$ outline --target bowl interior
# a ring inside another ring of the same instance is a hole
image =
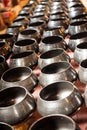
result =
[[[72,85],[67,82],[57,82],[59,83],[54,83],[50,85],[46,86],[48,87],[43,88],[43,89],[40,94],[40,95],[43,100],[50,101],[61,100],[69,96],[73,91],[73,89],[74,89]]]
[[[5,72],[2,76],[3,81],[10,82],[15,82],[22,81],[26,79],[30,76],[31,72],[31,71],[32,70],[27,67],[16,67],[18,68],[13,68],[6,71]]]
[[[48,117],[41,119],[43,120],[40,120],[36,123],[34,124],[30,130],[75,130],[75,126],[74,122],[70,119],[62,116],[50,116],[52,117]]]
[[[15,45],[21,47],[22,46],[26,46],[31,45],[35,43],[35,40],[33,39],[27,39],[25,40],[21,40],[16,42]]]
[[[51,36],[44,38],[42,41],[43,43],[48,44],[54,44],[62,41],[62,38],[58,36]]]
[[[61,73],[67,70],[69,66],[70,66],[68,62],[56,62],[58,63],[53,63],[44,67],[41,71],[42,71],[42,73],[48,74]]]
[[[18,87],[13,87],[5,89],[0,92],[0,108],[7,107],[20,103],[24,98],[26,94],[26,92],[24,88]]]
[[[56,50],[51,50],[44,53],[39,57],[43,59],[48,59],[54,57],[55,57],[63,53],[63,50],[61,49],[54,49]]]

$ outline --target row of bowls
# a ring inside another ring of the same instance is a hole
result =
[[[62,114],[69,115],[75,112],[82,105],[84,101],[82,96],[78,89],[77,90],[76,86],[69,82],[69,81],[74,82],[77,78],[77,74],[69,62],[70,61],[70,57],[65,53],[64,49],[66,50],[67,46],[67,45],[61,36],[51,36],[53,37],[49,37],[45,38],[44,36],[43,42],[52,43],[48,46],[48,50],[47,48],[47,44],[45,50],[44,46],[40,47],[42,43],[39,46],[39,50],[41,54],[42,52],[42,56],[39,57],[41,58],[37,58],[36,53],[38,53],[38,47],[34,47],[39,44],[35,44],[33,46],[35,51],[20,52],[21,49],[16,48],[18,49],[16,55],[14,52],[16,52],[17,51],[13,51],[15,46],[15,44],[13,44],[11,48],[13,52],[14,54],[11,57],[8,63],[11,66],[13,62],[13,66],[17,63],[17,65],[22,64],[24,63],[24,66],[20,67],[14,67],[12,66],[12,68],[5,71],[1,77],[1,81],[4,87],[5,87],[1,92],[0,90],[1,101],[0,120],[6,122],[10,124],[15,124],[20,122],[23,120],[35,110],[37,104],[37,109],[41,116],[46,116],[50,114]],[[43,67],[42,64],[38,66],[41,68],[41,71],[39,79],[40,83],[43,87],[40,93],[36,103],[34,99],[30,93],[31,89],[28,89],[31,85],[33,83],[37,84],[37,77],[32,74],[32,70],[29,67],[34,68],[30,65],[26,68],[25,63],[27,64],[27,60],[29,64],[29,62],[28,58],[21,61],[19,59],[22,57],[26,57],[26,55],[31,55],[30,59],[32,59],[30,64],[32,63],[32,61],[35,62],[33,65],[37,64],[34,60],[34,58],[39,59],[38,61],[39,65],[40,63],[46,53],[47,53],[48,58],[49,58],[48,54],[51,54],[51,49],[55,48],[52,51],[52,57],[56,57],[55,54],[59,55],[58,59],[57,60],[61,62],[56,62],[55,59],[51,60],[53,63],[52,64],[48,63],[51,65],[46,64]],[[54,127],[54,129],[60,128],[64,129],[63,128],[75,130],[79,129],[76,125],[74,121],[70,118],[66,116],[62,115],[58,115],[52,116],[45,117],[41,119],[39,125],[38,121],[33,125],[37,124],[36,126],[31,126],[30,130],[31,129],[33,130],[38,128],[39,129],[46,129]],[[35,31],[40,35],[35,35],[35,42],[40,42],[43,31],[45,24],[47,21],[45,23],[42,21],[38,21],[40,22],[33,23],[29,23],[29,27],[33,25],[37,29],[36,24],[42,24],[42,27],[43,28],[39,27],[39,31]],[[34,5],[33,3],[32,6],[28,5],[24,7],[22,11],[26,10],[27,11],[40,12],[39,6],[37,6],[36,1]],[[24,34],[22,30],[16,38],[20,41],[14,42],[20,45],[20,48],[22,47],[24,40],[24,36],[19,39],[20,34]],[[47,11],[48,9],[47,5],[51,3],[52,4],[54,3],[51,1],[45,2],[45,11]],[[60,34],[66,35],[62,33],[61,34],[61,29],[59,26],[57,29],[57,35]],[[52,78],[54,75],[54,80],[57,76],[57,80],[54,81],[57,83],[51,82],[50,81],[52,75]],[[61,119],[61,122],[62,120],[64,125],[59,125],[55,127],[56,124],[56,123],[61,124],[60,122],[56,122]],[[12,26],[16,25],[16,22],[20,21],[18,17],[14,22]],[[58,39],[58,44],[57,44],[51,47],[51,45],[53,45],[53,39],[55,44],[57,39]],[[26,27],[28,21],[26,19],[26,22],[24,22],[24,26],[20,26],[22,27]],[[53,126],[49,125],[43,124],[49,121],[50,124]],[[9,62],[13,59],[18,59],[16,63],[16,61]],[[69,127],[64,124],[67,123],[65,122],[70,123]],[[37,5],[39,5],[44,2],[43,0]],[[28,86],[28,88],[27,89],[23,87],[21,86]],[[58,83],[58,78],[59,76],[59,80],[65,80],[63,81],[59,81]],[[40,48],[44,50],[45,51],[40,51]],[[61,57],[60,53],[64,53]],[[25,34],[30,31],[27,31],[26,30]],[[14,82],[15,86],[13,88],[13,84]],[[48,52],[45,52],[46,48]],[[51,123],[50,120],[55,123]],[[36,54],[32,56],[31,54]],[[31,29],[27,28],[27,30]],[[4,100],[1,99],[5,99],[5,103]],[[64,106],[66,106],[65,108],[64,110]],[[12,113],[14,113],[13,115],[12,117]],[[47,121],[45,122],[43,123],[43,121]],[[54,63],[55,60],[56,63]],[[49,15],[49,10],[48,12]],[[31,41],[33,40],[32,38]],[[24,50],[24,45],[23,48]],[[63,59],[64,61],[61,60]],[[48,84],[43,84],[46,83]],[[9,110],[9,115],[8,113]],[[10,119],[8,118],[11,117]]]

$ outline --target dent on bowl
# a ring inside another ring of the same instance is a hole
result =
[[[36,76],[29,67],[23,66],[25,67],[17,67],[9,69],[3,73],[3,75],[1,77],[2,84],[2,88],[7,88],[13,86],[19,85],[23,86],[30,92],[37,86],[38,82],[38,78]]]
[[[82,95],[81,94],[77,88],[72,83],[68,81],[58,81],[60,82],[56,82],[49,85],[43,88],[42,89],[39,94],[37,101],[37,109],[39,113],[43,116],[45,116],[51,114],[60,114],[69,115],[73,113],[82,105],[83,101]]]
[[[11,87],[4,89],[0,91],[0,121],[13,125],[19,123],[29,116],[29,115],[33,113],[36,107],[36,105],[35,101],[33,97],[24,87],[20,86],[14,86],[16,87]]]
[[[80,128],[75,125],[77,124],[73,121],[74,120],[69,117],[61,114],[53,114],[55,115],[51,115],[44,117],[43,117],[39,119],[35,122],[33,123],[29,129],[30,130],[80,130]]]

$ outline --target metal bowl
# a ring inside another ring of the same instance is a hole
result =
[[[69,115],[73,113],[80,107],[81,107],[82,103],[83,103],[83,99],[81,93],[79,91],[71,82],[67,81],[58,81],[60,82],[56,82],[49,85],[43,88],[42,89],[39,94],[37,101],[37,109],[40,114],[40,115],[44,116],[52,114],[60,114]]]
[[[15,54],[10,57],[8,65],[9,65],[9,68],[20,67],[25,66],[29,67],[33,69],[37,66],[38,62],[38,58],[36,53],[34,53],[36,52],[32,50],[28,50],[28,51],[17,54]]]
[[[55,36],[50,36],[43,38],[41,42],[40,41],[39,49],[40,53],[43,53],[50,50],[58,48],[63,48],[65,51],[67,49],[67,45],[63,38],[59,35]]]
[[[14,86],[16,87],[11,87],[4,89],[1,91],[0,92],[0,121],[13,125],[18,123],[22,121],[31,114],[33,113],[36,107],[36,105],[35,101],[33,97],[24,87],[20,86]]]
[[[65,51],[61,48],[56,49],[50,50],[40,55],[39,59],[38,60],[38,65],[40,69],[41,69],[47,65],[49,65],[49,64],[61,61],[65,61],[70,62],[70,58],[69,55],[67,55]]]
[[[36,41],[37,40],[35,40],[31,38],[30,39],[26,39],[20,40],[16,42],[15,43],[12,49],[12,50],[14,54],[18,54],[29,50],[34,50],[37,54],[38,52],[39,46],[38,45]]]
[[[77,73],[74,68],[73,68],[69,62],[65,61],[59,61],[61,62],[51,63],[51,64],[46,66],[41,69],[40,78],[39,76],[39,81],[42,87],[44,87],[52,83],[56,82],[60,80],[66,80],[71,82],[75,82],[73,81],[77,80]]]
[[[13,35],[9,33],[10,34],[0,34],[0,40],[2,40],[2,41],[7,43],[9,46],[13,47],[14,44],[16,40],[16,37]]]
[[[78,64],[82,62],[83,60],[87,59],[87,42],[83,42],[83,43],[78,44],[75,49],[74,54],[74,58],[75,62],[79,63]]]
[[[87,30],[86,32],[78,33],[74,35],[70,36],[69,43],[68,45],[70,50],[74,52],[77,45],[78,45],[83,42],[86,42],[87,40]]]
[[[0,122],[0,129],[3,130],[14,130],[11,125],[8,124],[3,122]]]
[[[77,21],[70,23],[69,28],[68,26],[68,31],[70,35],[72,35],[83,32],[87,31],[87,20],[85,21]]]
[[[38,79],[37,79],[36,75],[34,75],[32,71],[29,67],[23,66],[25,67],[17,67],[9,69],[3,73],[2,77],[1,75],[2,86],[2,90],[4,88],[8,88],[8,87],[20,85],[23,86],[30,92],[36,87],[38,83]]]
[[[43,38],[51,36],[53,36],[56,35],[54,36],[58,35],[56,36],[61,35],[64,39],[65,35],[65,30],[62,26],[58,26],[55,28],[56,27],[50,28],[48,28],[48,27],[44,29],[42,37]]]
[[[80,82],[85,83],[83,84],[87,84],[87,59],[86,59],[82,61],[79,66],[78,70],[78,74]]]
[[[28,28],[20,32],[18,36],[18,40],[31,39],[29,38],[34,39],[39,43],[41,38],[40,34],[37,30],[30,28]]]
[[[58,26],[64,27],[64,29],[67,29],[69,24],[69,19],[65,17],[59,17],[61,18],[49,19],[47,26],[48,28],[52,28],[55,27],[56,28]],[[57,16],[56,15],[56,17],[57,17]]]
[[[75,122],[69,117],[61,114],[53,114],[55,115],[51,115],[44,117],[43,117],[34,122],[29,129],[30,130],[38,130],[36,129],[41,130],[49,130],[47,129],[52,130],[52,129],[55,130],[65,130],[63,129],[68,130],[80,130],[80,128],[77,128],[77,126]]]
[[[39,20],[35,22],[31,22],[29,25],[29,27],[35,28],[42,36],[43,30],[46,26],[46,22],[42,20]]]
[[[12,51],[11,47],[8,43],[1,41],[0,42],[0,55],[4,56],[6,60],[7,59],[8,59]]]

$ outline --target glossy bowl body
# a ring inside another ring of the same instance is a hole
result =
[[[60,82],[56,82],[49,85],[43,88],[42,89],[39,94],[39,96],[37,100],[37,109],[40,114],[40,115],[44,116],[52,114],[60,114],[69,115],[73,113],[83,104],[83,100],[82,96],[80,92],[71,82],[67,81],[58,81]]]
[[[39,20],[42,20],[48,22],[48,16],[44,14],[42,14],[38,15],[40,14],[36,15],[38,14],[35,15],[30,18],[30,22],[34,22],[35,20],[35,22]]]
[[[2,90],[4,88],[8,88],[8,87],[20,85],[23,86],[30,92],[33,90],[34,90],[34,89],[38,83],[38,79],[37,79],[36,75],[34,75],[32,71],[29,67],[23,66],[25,67],[17,67],[9,69],[3,73],[2,78],[1,76],[2,86]]]
[[[67,18],[66,17],[62,17],[60,18],[50,19],[48,22],[47,26],[48,28],[52,28],[55,27],[56,29],[57,26],[61,26],[65,28],[63,29],[67,29],[68,27],[69,22]]]
[[[43,38],[51,36],[55,36],[53,35],[57,36],[55,35],[61,35],[64,39],[65,35],[65,29],[63,27],[59,26],[58,27],[54,28],[56,27],[50,28],[48,28],[48,27],[44,29],[42,37]]]
[[[53,63],[42,68],[41,71],[39,79],[39,81],[42,87],[44,87],[52,83],[56,82],[60,80],[66,80],[71,82],[75,82],[73,81],[77,80],[77,73],[73,67],[72,68],[71,64],[66,61],[61,61],[59,62]]]
[[[29,67],[33,69],[37,64],[38,62],[38,58],[36,53],[35,52],[35,51],[30,50],[28,51],[17,54],[14,54],[14,55],[10,57],[9,63],[8,63],[10,68],[19,67],[25,66]]]
[[[71,20],[72,19],[77,16],[83,14],[85,12],[83,8],[79,7],[77,8],[70,8],[70,10],[68,14],[68,16]]]
[[[18,54],[22,52],[24,52],[30,50],[34,50],[37,54],[38,52],[39,47],[35,39],[22,39],[24,40],[20,40],[16,42],[15,43],[12,49],[12,50],[14,54]]]
[[[86,32],[78,33],[74,35],[71,36],[69,40],[68,47],[69,45],[70,50],[74,52],[77,45],[83,42],[86,42],[87,40],[87,30]]]
[[[83,43],[78,44],[75,49],[74,54],[74,58],[75,62],[79,63],[78,64],[82,62],[83,60],[87,59],[87,42],[83,42]]]
[[[70,23],[70,24],[68,28],[68,31],[70,35],[72,35],[83,32],[87,31],[87,21],[77,21]]]
[[[34,112],[36,105],[34,98],[24,87],[20,86],[14,86],[16,87],[11,87],[4,89],[0,91],[0,121],[2,121],[12,125],[16,124],[22,121],[27,117]]]
[[[83,84],[87,84],[87,59],[86,59],[82,61],[79,66],[78,70],[78,74],[80,82],[85,83]]]
[[[29,25],[29,27],[31,27],[35,29],[36,29],[42,36],[43,30],[46,26],[46,22],[42,20],[39,20],[35,22],[31,22]]]
[[[70,58],[69,55],[67,55],[65,51],[61,48],[56,49],[50,50],[40,55],[40,57],[38,59],[38,65],[40,69],[41,69],[47,65],[49,65],[49,64],[61,61],[65,61],[70,62]]]
[[[8,124],[3,122],[0,122],[0,129],[3,130],[14,130],[11,125]]]
[[[49,50],[51,50],[57,48],[63,48],[65,51],[67,49],[67,45],[63,38],[62,37],[58,35],[59,36],[49,36],[42,39],[39,45],[39,49],[40,53],[43,53]]]
[[[41,130],[41,129],[44,130],[49,130],[47,129],[51,130],[53,129],[56,130],[60,129],[61,130],[65,129],[68,130],[79,130],[81,129],[77,128],[76,124],[70,117],[60,114],[53,114],[55,115],[51,115],[43,117],[34,122],[30,127],[29,130],[38,130],[36,129]]]

